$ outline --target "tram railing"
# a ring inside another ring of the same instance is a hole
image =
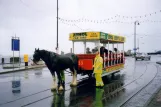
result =
[[[103,66],[105,67],[103,68],[108,67],[109,67],[113,65],[122,64],[126,63],[125,62],[125,58],[123,53],[118,53],[120,54],[115,53],[111,53],[111,54],[108,55],[108,54],[101,55],[104,61]]]

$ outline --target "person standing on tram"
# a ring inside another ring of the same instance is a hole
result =
[[[103,59],[100,55],[100,53],[98,49],[95,49],[95,52],[96,56],[94,60],[94,66],[93,64],[94,70],[94,71],[96,82],[96,87],[100,87],[100,88],[104,86],[104,84],[102,80],[102,75],[103,63]]]

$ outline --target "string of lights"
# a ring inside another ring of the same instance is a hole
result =
[[[134,24],[134,21],[128,21],[130,22],[124,21],[118,21],[120,20],[110,21],[102,22],[94,21],[90,20],[92,21],[88,20],[89,21],[85,20],[87,21],[80,20],[77,22],[76,20],[74,21],[67,20],[65,19],[61,19],[59,18],[60,21],[68,23],[77,23],[84,22],[89,22],[99,24],[105,24],[116,23],[129,24]],[[141,20],[143,21],[139,21],[139,23],[149,23],[147,22],[152,23],[161,23],[161,21],[157,20]]]
[[[145,38],[145,37],[161,37],[161,36],[156,36],[156,35],[161,35],[161,34],[136,34],[139,38]],[[83,29],[77,25],[75,24],[69,24],[69,23],[66,23],[62,21],[62,23],[68,25],[68,26],[73,26],[79,28],[80,30],[82,30],[82,31],[94,31],[92,29]],[[134,35],[132,32],[131,34],[118,33],[118,35],[121,35],[127,37],[128,39],[129,37],[134,37],[133,35]],[[108,32],[112,34],[114,34],[114,33]],[[152,35],[153,35],[153,36]],[[155,35],[155,36],[154,36]]]
[[[139,18],[143,18],[155,15],[159,13],[161,13],[161,10],[160,10],[150,13],[138,16],[128,16],[118,15],[117,13],[117,17],[122,18],[130,19],[128,18],[132,19],[136,18],[134,19]]]
[[[74,26],[83,31],[88,31],[93,29],[84,29],[73,23],[71,24],[61,21],[62,23],[67,25],[70,26]]]
[[[108,23],[108,21],[118,18],[131,19],[136,19],[140,18],[138,19],[144,18],[155,15],[159,13],[161,13],[161,10],[157,11],[155,11],[155,12],[142,15],[138,16],[128,16],[120,15],[118,14],[112,17],[106,19],[96,20],[89,19],[85,18],[75,19],[77,20],[72,20],[66,19],[59,17],[59,21],[60,20],[68,22],[85,22],[100,23]]]

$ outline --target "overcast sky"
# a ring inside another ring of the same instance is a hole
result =
[[[12,55],[11,46],[11,37],[15,35],[20,37],[21,43],[21,54],[33,54],[35,48],[45,49],[55,51],[56,43],[56,0],[0,0],[0,55]],[[135,20],[142,21],[150,20],[155,21],[161,21],[161,12],[159,12],[161,9],[160,5],[161,1],[159,0],[59,0],[59,17],[65,19],[74,20],[84,18],[91,20],[102,20],[107,19],[116,15],[133,17],[138,16],[144,16],[147,14],[157,12],[157,13],[150,16],[138,18],[128,18],[116,17],[108,21],[113,21],[130,22],[134,22]],[[78,27],[65,24],[59,21],[59,43],[60,51],[69,52],[72,45],[71,41],[68,40],[69,36],[69,33],[74,32],[83,32],[89,29],[95,31],[102,31],[108,33],[108,32],[121,35],[127,37],[125,45],[125,50],[133,49],[133,42],[134,24],[120,23],[113,22],[104,24],[100,23],[86,22],[88,21],[78,22],[65,22],[69,24],[74,24],[78,26]],[[144,23],[140,23],[137,27],[137,36],[140,42],[140,51],[148,51],[161,50],[160,45],[161,47],[161,41],[160,43],[161,38],[160,33],[161,35],[161,22],[148,22]],[[76,44],[77,49],[75,49],[77,53],[83,52],[83,48],[82,44]],[[91,48],[93,45],[88,44]]]

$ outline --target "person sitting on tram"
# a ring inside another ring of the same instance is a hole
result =
[[[106,59],[108,59],[108,49],[105,48],[104,51],[106,58]],[[108,64],[108,60],[107,60],[106,61],[106,67]]]
[[[100,49],[100,55],[103,56],[104,56],[104,53],[105,47],[102,46]]]
[[[89,47],[87,47],[86,50],[86,54],[91,54],[93,52],[91,52]]]
[[[96,47],[92,49],[92,53],[95,54],[95,52],[97,49],[97,47]]]
[[[120,62],[120,51],[116,48],[114,48],[114,53],[116,54],[115,58],[116,56],[115,64],[121,63]]]

